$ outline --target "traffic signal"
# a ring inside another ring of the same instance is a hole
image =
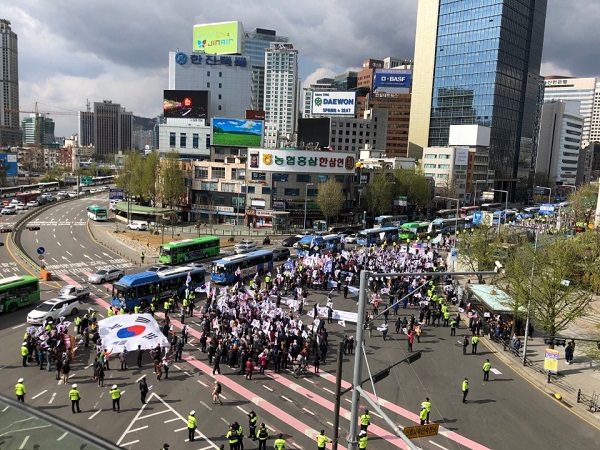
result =
[[[561,346],[566,346],[566,339],[559,338],[553,337],[545,337],[544,339],[544,343],[548,345]]]
[[[4,246],[5,244],[1,242],[0,243],[0,247]],[[599,349],[600,347],[600,342],[599,344]]]
[[[10,233],[14,230],[7,228],[2,228],[0,231],[0,233]]]
[[[35,231],[40,230],[40,227],[38,226],[32,226],[28,227],[28,230],[31,231]]]

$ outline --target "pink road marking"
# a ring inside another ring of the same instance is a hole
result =
[[[459,434],[440,426],[440,434],[464,446],[473,450],[490,450],[490,449]],[[416,423],[420,422],[419,416],[386,400],[379,398],[379,405],[391,411]],[[404,442],[399,438],[394,436],[390,437],[384,429],[371,426],[370,428],[374,430],[379,430],[375,434],[388,441],[400,446],[406,449]],[[185,360],[194,366],[207,373],[213,371],[209,366],[188,355]],[[273,374],[269,377],[289,388],[293,385],[298,386],[291,381],[277,374]],[[239,387],[250,393],[247,389],[243,388],[238,384],[231,380],[226,378],[227,383],[223,383],[237,393]],[[319,377],[335,384],[335,376],[325,372],[321,372]],[[327,408],[333,412],[333,403],[329,402],[323,398],[319,397],[318,404],[323,406],[328,405]],[[90,297],[103,307],[108,308],[109,304],[92,293]],[[188,327],[189,334],[197,338],[201,336],[201,332]],[[303,391],[305,396],[308,394],[315,396],[312,392],[301,387],[293,389],[297,392]],[[182,325],[178,320],[171,317],[171,323],[181,329]],[[77,282],[66,276],[61,277],[70,284],[79,285]],[[281,417],[279,412],[274,413],[270,411],[268,407],[260,407],[277,417]],[[342,388],[347,388],[352,385],[348,382],[342,379]],[[246,398],[254,403],[259,404],[251,400],[256,397],[264,401],[261,397],[243,395]],[[342,414],[347,420],[349,417],[349,412],[342,409]],[[314,430],[315,435],[304,434],[314,439],[318,433]],[[377,398],[371,393],[367,394],[376,402]],[[155,315],[163,316],[162,312]]]

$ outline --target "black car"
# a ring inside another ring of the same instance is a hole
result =
[[[287,260],[290,256],[290,250],[287,248],[277,248],[272,251],[273,253],[273,260],[276,261],[283,260]]]
[[[282,245],[285,247],[291,247],[296,243],[300,241],[302,237],[300,236],[292,236],[287,238],[282,241]]]

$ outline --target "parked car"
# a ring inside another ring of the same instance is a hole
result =
[[[147,225],[145,222],[133,222],[127,224],[127,228],[131,230],[144,231],[148,230]]]
[[[26,204],[22,203],[15,205],[15,210],[20,211],[28,210],[28,206]]]
[[[108,281],[118,280],[124,276],[124,270],[116,268],[112,268],[110,269],[101,269],[92,274],[88,278],[88,282],[98,284],[98,283],[102,284]]]
[[[358,235],[356,234],[351,234],[345,237],[345,243],[350,244],[356,244]]]
[[[291,247],[301,239],[303,237],[300,235],[295,235],[297,236],[292,236],[287,238],[282,241],[282,245],[285,247]]]
[[[288,248],[282,247],[284,248],[277,248],[272,251],[273,253],[273,260],[276,261],[282,260],[286,260],[291,257],[290,251]]]
[[[58,298],[65,298],[73,296],[81,300],[82,299],[89,298],[91,291],[90,287],[77,286],[68,284],[62,287],[58,293]]]
[[[238,254],[246,253],[254,250],[258,247],[257,246],[255,242],[250,240],[244,240],[235,245],[235,253]]]
[[[78,313],[81,302],[76,296],[68,296],[67,297],[57,298],[45,301],[40,304],[27,315],[27,322],[31,324],[41,324],[45,321],[54,321],[62,316],[75,315]]]
[[[16,214],[16,209],[14,205],[7,205],[9,206],[5,206],[0,212],[0,214],[5,215],[11,215]]]

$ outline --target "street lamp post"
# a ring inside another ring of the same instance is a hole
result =
[[[308,186],[312,186],[314,184],[312,183],[307,183],[305,189],[305,195],[304,214],[304,223],[303,227],[304,231],[306,231],[307,213],[307,204],[308,190]]]
[[[505,208],[504,213],[505,221],[506,221],[508,205],[508,191],[504,190],[496,189],[492,189],[493,192],[500,192],[505,194],[506,195],[505,200]],[[498,237],[500,233],[500,227],[502,215],[498,219]]]
[[[453,247],[455,251],[457,248],[458,225],[459,211],[460,204],[460,200],[456,198],[445,197],[441,196],[436,196],[437,199],[442,199],[446,200],[455,201],[456,203],[455,227],[454,232],[454,243]],[[453,260],[453,266],[454,264],[454,258]]]
[[[488,181],[487,179],[485,180],[475,180],[474,182],[473,201],[473,206],[477,205],[476,204],[477,192],[477,184],[481,183],[485,183],[487,186]]]
[[[532,262],[531,277],[529,293],[527,304],[525,332],[523,350],[523,355],[522,359],[524,367],[526,364],[526,356],[528,344],[529,329],[530,323],[530,314],[531,298],[533,293],[534,275],[537,252],[539,229],[535,228],[534,258]]]

